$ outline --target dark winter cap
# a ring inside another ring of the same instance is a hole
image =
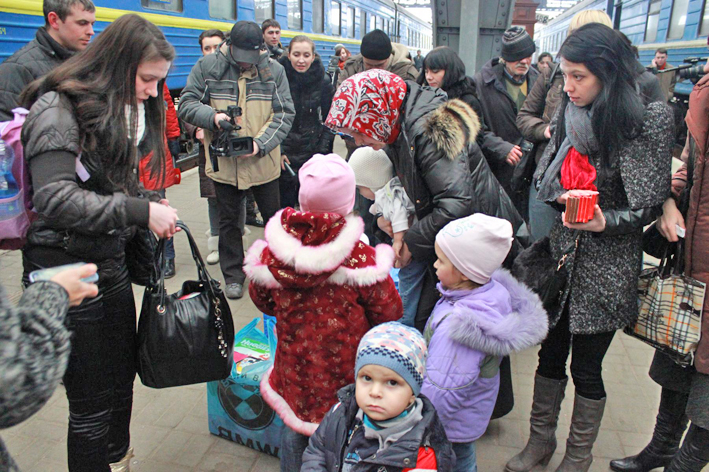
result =
[[[388,59],[392,53],[392,45],[389,37],[383,30],[375,29],[364,36],[361,44],[360,51],[363,57],[373,60],[381,60]]]
[[[252,64],[256,64],[259,59],[260,51],[264,44],[263,36],[261,29],[257,23],[248,21],[239,21],[233,27],[230,34],[231,48],[231,53],[234,60],[238,62],[243,62]]]
[[[518,26],[513,26],[505,31],[502,41],[502,50],[501,57],[508,62],[515,62],[531,56],[535,53],[536,49],[534,42],[527,32],[525,28]]]

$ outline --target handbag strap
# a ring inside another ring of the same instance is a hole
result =
[[[565,249],[563,254],[558,261],[556,270],[557,272],[563,268],[567,262],[570,256],[574,255],[579,245],[581,234],[581,230],[576,230],[576,235],[573,242],[568,245]]]

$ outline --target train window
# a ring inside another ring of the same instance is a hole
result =
[[[348,7],[347,10],[348,10],[347,19],[348,19],[347,28],[348,34],[346,35],[350,38],[355,38],[355,23],[356,19],[355,12],[355,7]]]
[[[332,35],[341,36],[341,9],[340,2],[331,0],[330,13],[330,29]]]
[[[705,36],[709,35],[709,1],[705,0],[703,9],[703,13],[700,26],[699,36]]]
[[[657,34],[659,18],[662,0],[650,0],[649,3],[647,19],[646,24],[646,28],[644,42],[654,42],[657,38]]]
[[[236,5],[234,0],[209,0],[208,4],[209,16],[216,19],[235,20],[236,18]]]
[[[372,31],[377,28],[376,21],[377,23],[377,19],[376,15],[370,15],[369,22],[370,20],[369,31]]]
[[[254,0],[255,14],[255,21],[260,24],[267,19],[271,19],[274,18],[274,9],[273,0]]]
[[[344,35],[345,37],[349,37],[349,33],[350,31],[349,26],[351,21],[349,14],[350,12],[350,8],[344,7],[343,9],[342,7],[341,20],[341,26],[344,31]]]
[[[689,0],[674,0],[672,10],[667,38],[668,39],[680,39],[684,36],[684,32],[686,23]]]
[[[368,31],[368,25],[369,27],[368,18],[369,14],[365,11],[361,10],[360,23],[360,33],[363,37]]]
[[[288,28],[295,30],[302,30],[302,0],[287,0],[288,14]]]
[[[141,0],[142,7],[150,9],[166,11],[175,12],[183,12],[183,4],[182,0]]]
[[[314,33],[324,33],[324,26],[323,22],[324,16],[324,6],[323,4],[324,0],[312,0],[312,28]]]

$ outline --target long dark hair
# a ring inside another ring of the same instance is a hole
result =
[[[136,147],[129,142],[125,112],[125,105],[131,105],[130,129],[137,130],[138,113],[135,83],[138,66],[143,62],[163,59],[171,63],[175,56],[174,48],[168,43],[163,34],[155,25],[134,14],[129,14],[120,17],[108,26],[83,52],[76,55],[55,69],[42,79],[35,81],[26,88],[21,97],[22,105],[28,108],[44,93],[55,91],[67,97],[72,104],[80,132],[84,150],[99,153],[106,175],[112,183],[130,194],[135,194],[138,185],[133,173],[137,165]],[[158,85],[158,96],[144,100],[146,135],[150,141],[146,143],[153,152],[150,168],[153,174],[164,180],[162,169],[166,154],[164,143],[165,127],[165,108],[163,94],[163,80]]]
[[[636,60],[630,48],[613,29],[599,23],[591,23],[581,27],[568,36],[560,48],[558,55],[567,61],[582,64],[602,82],[602,89],[592,104],[593,109],[592,126],[594,134],[600,145],[601,166],[609,167],[613,158],[613,153],[618,150],[622,143],[637,136],[642,126],[644,110],[643,102],[637,90],[633,71]],[[558,147],[566,136],[564,117],[559,122],[559,130],[556,134]],[[569,102],[568,94],[564,94],[561,109],[564,110]]]
[[[440,87],[445,91],[454,84],[465,78],[466,72],[465,65],[456,52],[446,46],[440,46],[430,51],[424,59],[423,66],[416,82],[421,85],[428,85],[425,76],[426,69],[437,70],[445,70],[444,80]]]

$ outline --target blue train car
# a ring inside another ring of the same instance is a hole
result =
[[[201,55],[197,39],[202,30],[213,28],[229,31],[237,20],[251,20],[259,23],[268,18],[274,18],[281,24],[283,43],[287,45],[290,39],[299,34],[306,34],[312,38],[325,63],[333,53],[335,44],[342,43],[354,54],[358,53],[362,35],[376,28],[386,31],[394,41],[401,42],[411,49],[430,49],[432,42],[432,27],[389,0],[117,0],[94,0],[97,8],[95,29],[97,34],[112,21],[125,13],[138,13],[161,28],[177,52],[177,59],[167,81],[171,91],[183,88],[192,67]],[[0,61],[4,60],[33,38],[37,29],[44,24],[41,0],[3,0],[0,4]]]
[[[707,39],[709,35],[709,0],[616,0],[614,21],[619,27],[639,49],[640,62],[647,65],[652,61],[656,49],[665,47],[668,51],[668,63],[679,66],[686,57],[705,57],[709,55],[707,48]],[[535,38],[540,51],[548,51],[555,54],[565,38],[570,20],[578,11],[589,9],[606,10],[607,0],[584,0],[548,23]],[[688,94],[693,86],[691,82],[687,81],[677,84],[676,93]]]

